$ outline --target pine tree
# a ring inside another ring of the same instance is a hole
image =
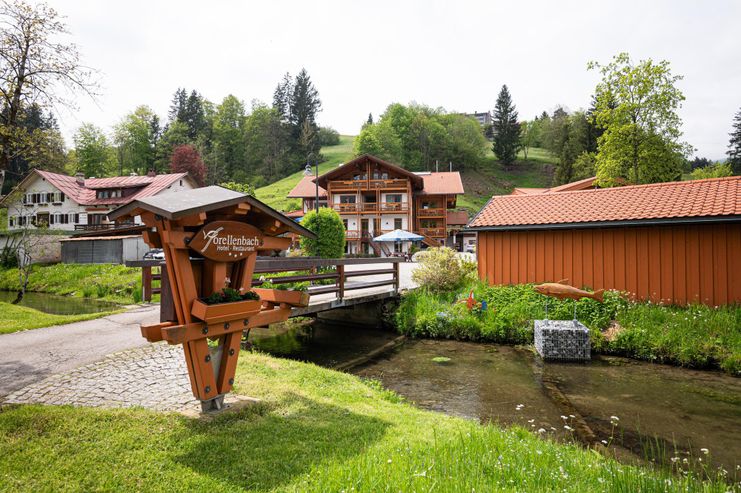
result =
[[[168,115],[170,123],[177,121],[184,121],[182,120],[185,110],[186,103],[188,95],[185,88],[178,88],[174,94],[171,103]]]
[[[369,113],[368,118],[366,124],[371,125],[374,123],[372,113]]]
[[[294,81],[291,99],[290,115],[289,119],[292,129],[292,135],[296,140],[300,139],[305,126],[305,122],[309,122],[312,127],[316,127],[316,115],[321,109],[321,100],[319,99],[318,92],[311,81],[309,76],[306,70],[302,68]]]
[[[727,154],[729,158],[728,161],[731,165],[734,175],[741,175],[741,108],[734,117],[733,130],[729,135],[731,136],[729,143]]]
[[[273,107],[279,114],[284,122],[288,122],[290,118],[291,102],[293,91],[293,81],[291,75],[287,72],[284,76],[282,81],[278,84],[274,92],[273,99]]]
[[[510,96],[507,86],[503,85],[497,99],[495,108],[493,114],[493,124],[494,140],[492,148],[496,156],[505,166],[509,166],[513,164],[520,146],[520,126],[517,120],[518,114]]]

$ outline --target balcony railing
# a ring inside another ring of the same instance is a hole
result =
[[[87,231],[106,230],[125,227],[129,226],[133,226],[133,224],[106,223],[105,223],[99,224],[74,224],[74,231]]]
[[[422,208],[417,211],[418,216],[423,217],[441,217],[446,215],[446,210],[442,208]]]
[[[365,202],[367,203],[345,203],[333,204],[333,209],[340,213],[361,212],[408,212],[408,203],[404,202],[371,203]]]
[[[386,212],[408,212],[408,202],[386,202],[381,204],[381,211]]]
[[[446,233],[445,228],[420,228],[419,232],[421,233],[419,234],[425,235],[431,237],[446,237]]]
[[[369,184],[370,188],[406,188],[408,181],[404,179],[370,179]]]
[[[330,190],[336,191],[339,190],[351,190],[374,189],[389,189],[393,188],[397,189],[406,188],[408,184],[408,180],[404,179],[365,179],[361,180],[336,180],[330,181],[328,185]]]
[[[367,180],[335,180],[329,182],[329,189],[334,190],[357,190],[367,185]]]
[[[350,229],[346,230],[346,238],[349,239],[356,239],[360,237],[359,232],[358,230],[348,230]]]
[[[343,212],[356,212],[360,209],[358,209],[358,204],[354,203],[341,203],[339,204],[333,204],[333,209],[338,212],[342,213]]]

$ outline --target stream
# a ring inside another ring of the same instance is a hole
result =
[[[741,379],[713,371],[697,371],[615,357],[595,356],[590,363],[545,363],[528,348],[442,340],[408,340],[402,345],[348,371],[362,377],[376,379],[420,407],[482,422],[496,422],[505,426],[516,424],[557,440],[577,440],[583,442],[606,442],[629,460],[650,460],[666,464],[673,457],[699,457],[732,471],[741,463]],[[249,341],[261,351],[332,367],[357,358],[394,340],[397,333],[317,322],[312,325],[291,325],[287,327],[253,330]],[[708,449],[707,457],[700,449]]]
[[[19,305],[35,309],[45,313],[61,315],[73,315],[80,314],[97,313],[114,310],[121,307],[114,303],[106,302],[93,299],[67,296],[60,296],[44,293],[30,292],[26,292],[22,300]],[[11,303],[17,298],[17,291],[10,291],[0,290],[0,302],[4,302]]]

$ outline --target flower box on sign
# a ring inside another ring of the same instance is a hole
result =
[[[262,304],[262,300],[248,300],[214,304],[208,304],[200,299],[196,299],[193,303],[191,310],[191,314],[195,317],[207,323],[217,323],[243,319],[260,311]]]
[[[261,300],[278,304],[284,303],[296,307],[308,307],[310,295],[304,291],[275,289],[253,288],[252,290],[260,296]]]

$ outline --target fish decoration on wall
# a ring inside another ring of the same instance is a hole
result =
[[[568,279],[564,279],[554,283],[545,283],[534,286],[535,291],[546,296],[549,296],[560,299],[564,299],[568,298],[576,300],[583,298],[590,298],[603,303],[603,298],[604,290],[602,289],[592,292],[582,290],[567,284]]]

